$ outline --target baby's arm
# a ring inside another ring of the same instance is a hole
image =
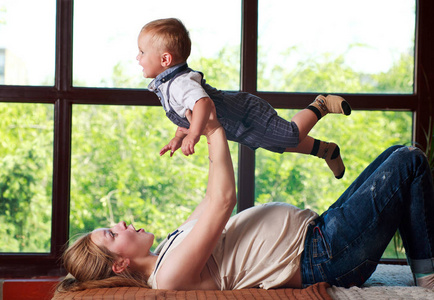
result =
[[[198,100],[195,104],[193,108],[193,117],[190,123],[189,133],[185,137],[182,142],[181,149],[184,155],[188,156],[194,153],[194,148],[195,144],[199,141],[201,132],[203,131],[210,117],[210,114],[213,109],[215,109],[213,101],[209,97],[205,97]]]
[[[181,127],[178,127],[176,131],[175,136],[169,143],[160,150],[160,156],[164,155],[168,150],[171,150],[170,155],[170,157],[172,157],[174,152],[181,147],[183,139],[188,135],[182,131]]]

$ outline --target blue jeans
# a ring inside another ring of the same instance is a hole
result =
[[[434,192],[430,168],[423,152],[414,147],[395,146],[388,149],[369,165],[336,202],[315,221],[316,225],[310,225],[306,238],[304,251],[301,260],[302,279],[303,287],[324,281],[332,285],[346,287],[362,285],[374,271],[383,253],[398,228],[406,251],[408,262],[413,273],[423,273],[434,272]]]

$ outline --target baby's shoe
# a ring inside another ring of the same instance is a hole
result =
[[[343,98],[339,96],[334,95],[322,96],[324,95],[320,95],[316,97],[315,101],[311,104],[310,105],[316,107],[321,114],[321,117],[325,116],[328,113],[334,113],[339,114],[350,115],[351,113],[351,107],[347,101]]]
[[[334,143],[330,143],[321,141],[318,152],[317,156],[324,159],[336,178],[341,179],[344,175],[345,171],[345,167],[342,158],[340,154],[340,149],[338,145]]]

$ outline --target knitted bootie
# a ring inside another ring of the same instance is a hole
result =
[[[341,179],[344,175],[345,171],[345,167],[340,154],[340,149],[338,145],[334,143],[330,143],[322,141],[319,141],[319,148],[317,154],[312,154],[325,160],[327,164],[332,171],[334,175],[337,179]]]
[[[324,116],[328,113],[334,113],[347,115],[351,115],[351,107],[347,101],[343,98],[339,96],[333,95],[324,96],[320,95],[316,97],[314,102],[308,105],[317,109],[321,116],[317,115],[319,119]]]

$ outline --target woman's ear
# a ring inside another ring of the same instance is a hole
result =
[[[114,263],[112,267],[113,272],[117,274],[121,273],[122,272],[129,266],[130,262],[131,261],[127,258],[118,258]]]
[[[171,66],[173,59],[173,58],[172,54],[168,53],[169,52],[164,52],[161,56],[161,63],[162,67],[167,67]]]

